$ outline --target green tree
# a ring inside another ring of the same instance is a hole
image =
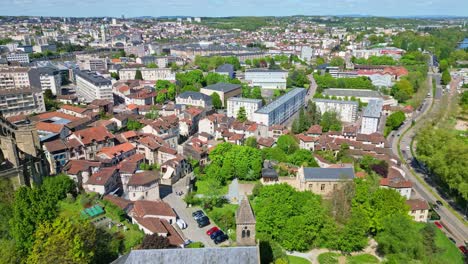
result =
[[[242,122],[246,121],[247,120],[247,116],[246,111],[244,107],[240,107],[238,112],[237,115],[237,120],[238,120]]]
[[[150,68],[158,68],[157,64],[155,63],[150,63],[145,67]]]
[[[257,141],[256,137],[248,137],[244,143],[245,146],[248,146],[253,148],[257,148]]]
[[[261,91],[260,87],[254,87],[251,92],[251,98],[256,99],[263,99],[262,94],[261,96]]]
[[[220,97],[218,93],[215,92],[211,94],[212,101],[213,105],[215,108],[216,109],[221,109],[222,107],[222,102]]]
[[[128,119],[127,126],[126,125],[127,129],[128,130],[132,130],[136,131],[142,128],[143,128],[143,124],[142,124],[136,120],[130,119],[129,121]]]
[[[334,131],[341,131],[342,125],[341,127],[341,123],[337,116],[337,113],[335,112],[326,112],[321,116],[321,120],[320,124],[322,128],[323,132]]]
[[[443,85],[447,85],[450,84],[451,80],[451,76],[448,70],[444,70],[442,73],[441,82]]]
[[[299,166],[312,167],[318,167],[318,165],[314,158],[312,154],[309,150],[301,149],[297,149],[293,154],[288,156],[288,162],[295,165]]]
[[[386,121],[386,126],[390,127],[393,131],[394,130],[401,126],[401,124],[405,121],[406,117],[403,111],[397,111],[388,116],[387,120]]]
[[[330,66],[344,67],[345,63],[344,59],[340,57],[333,57],[330,61]]]
[[[170,243],[168,238],[166,237],[161,236],[157,234],[154,234],[150,235],[145,235],[145,236],[141,245],[141,249],[163,249],[170,248]]]
[[[137,69],[135,75],[134,79],[137,80],[143,80],[142,74],[141,70]]]
[[[393,259],[398,260],[399,263],[408,263],[414,259],[419,260],[423,258],[424,250],[421,241],[422,241],[422,237],[414,223],[409,219],[401,215],[394,216],[388,217],[383,221],[382,226],[383,229],[375,238],[378,243],[378,251]]]
[[[155,102],[159,104],[163,104],[166,100],[166,93],[160,92],[159,92],[155,98]]]
[[[282,135],[278,138],[277,143],[278,148],[282,150],[288,155],[292,154],[299,149],[299,146],[296,140],[293,136],[289,135]]]
[[[414,87],[412,86],[411,82],[405,79],[403,79],[399,81],[392,87],[392,94],[396,100],[400,102],[404,102],[409,99],[413,95],[414,91]]]
[[[31,254],[29,255],[27,263],[35,264],[44,263],[89,263],[93,260],[94,252],[94,245],[96,241],[96,231],[94,226],[88,222],[76,221],[72,221],[66,218],[58,218],[52,223],[44,223],[40,225],[35,234],[35,241],[32,248]]]

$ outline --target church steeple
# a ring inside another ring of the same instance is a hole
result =
[[[236,213],[236,238],[238,246],[256,246],[255,234],[255,230],[256,220],[248,199],[244,196],[241,201],[238,209]]]

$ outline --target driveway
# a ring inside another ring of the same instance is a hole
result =
[[[167,202],[174,210],[178,216],[178,217],[182,219],[187,223],[188,227],[182,231],[186,239],[189,239],[194,242],[201,242],[207,247],[214,247],[219,246],[214,243],[206,233],[211,227],[215,226],[210,219],[211,224],[203,228],[199,228],[197,223],[192,216],[192,212],[201,209],[196,207],[192,208],[187,208],[187,205],[183,199],[183,198],[187,192],[186,184],[187,182],[185,177],[172,186],[172,191],[164,195],[163,201]],[[175,193],[180,191],[184,191],[184,195],[180,196]],[[226,244],[229,242],[225,242],[221,244]]]

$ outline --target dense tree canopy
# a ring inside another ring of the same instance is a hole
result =
[[[313,75],[319,89],[318,92],[320,92],[324,89],[329,88],[343,88],[366,89],[375,89],[371,81],[368,77],[363,77],[363,76],[355,78],[334,78],[329,74],[320,75],[316,73]]]
[[[339,120],[336,112],[326,112],[322,114],[320,124],[322,127],[323,132],[334,131],[341,131],[342,128],[341,121]]]
[[[52,223],[45,222],[39,226],[35,234],[35,241],[33,245],[31,254],[29,255],[27,263],[35,264],[48,263],[81,263],[85,264],[90,263],[93,259],[96,240],[96,232],[95,228],[91,223],[83,221],[73,221],[67,218],[63,218],[59,217]]]
[[[402,79],[395,83],[395,84],[392,88],[391,92],[393,97],[400,102],[404,102],[409,99],[410,99],[414,92],[414,88],[410,81],[409,81],[405,79]]]
[[[215,108],[216,109],[221,109],[222,107],[222,102],[220,97],[218,93],[215,92],[211,94],[212,101],[213,105]]]
[[[387,126],[393,130],[394,130],[401,126],[401,124],[405,121],[406,117],[403,111],[398,111],[393,113],[388,116],[386,122],[386,126]]]
[[[294,190],[291,186],[284,184],[276,184],[278,185],[265,186],[260,189],[257,196],[253,200],[253,206],[256,216],[257,223],[256,225],[257,237],[262,240],[272,240],[277,242],[283,247],[288,250],[306,250],[319,241],[323,236],[322,231],[324,223],[331,221],[327,216],[325,211],[321,205],[320,197],[310,192],[299,192]]]

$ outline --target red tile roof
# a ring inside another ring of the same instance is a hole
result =
[[[118,169],[115,167],[105,167],[107,168],[103,168],[99,171],[91,175],[91,176],[85,184],[98,185],[105,185],[112,177],[116,171]]]
[[[420,199],[411,199],[406,201],[406,204],[409,205],[410,209],[413,210],[426,210],[430,209],[429,205],[427,202],[427,201]]]
[[[82,130],[76,131],[75,130],[74,135],[82,142],[86,145],[90,144],[94,140],[98,142],[104,141],[108,138],[113,139],[114,135],[109,132],[105,127],[91,127]]]
[[[133,174],[130,179],[128,183],[129,186],[139,186],[152,184],[159,181],[160,178],[159,171],[143,171],[145,172],[141,172]]]
[[[111,147],[106,147],[102,148],[98,155],[101,156],[103,155],[110,159],[123,153],[129,152],[135,149],[135,146],[128,142],[122,144]]]
[[[160,200],[156,201],[140,200],[134,202],[134,205],[133,212],[137,217],[160,216],[176,217],[176,215],[172,208],[171,209],[170,205]]]
[[[80,172],[86,171],[90,169],[92,167],[100,167],[101,163],[96,161],[80,160],[69,160],[63,169],[67,174],[76,175]]]
[[[59,134],[64,128],[64,125],[60,124],[49,123],[41,122],[37,122],[36,124],[36,128],[37,130],[46,131]]]

